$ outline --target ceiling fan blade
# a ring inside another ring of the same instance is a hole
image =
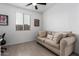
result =
[[[33,5],[32,4],[32,3],[30,3],[25,6]]]
[[[35,7],[36,11],[38,8],[36,5]]]
[[[46,5],[46,3],[36,3],[42,5]]]

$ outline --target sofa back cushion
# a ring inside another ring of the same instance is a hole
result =
[[[63,38],[72,36],[73,35],[72,32],[62,32],[63,36]]]
[[[47,33],[46,31],[39,31],[38,34],[38,36],[42,37],[46,37]]]
[[[55,32],[51,31],[47,31],[47,34],[53,35],[54,37]]]
[[[63,38],[63,34],[56,32],[54,35],[53,41],[56,43],[59,43],[62,38]]]
[[[48,34],[52,35],[52,32],[51,31],[47,31],[47,35]]]

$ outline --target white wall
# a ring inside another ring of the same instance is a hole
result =
[[[0,4],[0,14],[4,14],[9,16],[8,22],[9,20],[9,25],[7,26],[0,26],[0,34],[4,33],[5,31],[6,35],[5,37],[7,41],[7,45],[15,44],[25,42],[34,40],[37,32],[40,30],[41,30],[42,26],[41,27],[42,23],[41,22],[42,18],[40,13],[35,12],[27,10],[26,10],[12,6],[5,4]],[[16,12],[22,12],[26,14],[31,16],[31,29],[30,30],[22,31],[16,31],[15,24],[16,26]],[[34,19],[39,19],[41,24],[40,23],[40,27],[34,27]]]
[[[70,4],[66,3],[61,4],[59,3],[57,4],[56,4],[48,10],[45,12],[44,11],[43,17],[44,21],[43,19],[43,30],[56,31],[71,31],[75,33],[76,33],[77,36],[76,49],[75,51],[78,53],[79,53],[79,4],[74,4],[74,3],[72,4],[68,3]]]

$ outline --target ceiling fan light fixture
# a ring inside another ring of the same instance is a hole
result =
[[[46,3],[29,3],[25,6],[30,6],[30,5],[34,6],[37,11],[38,8],[38,4],[41,5],[46,5]]]

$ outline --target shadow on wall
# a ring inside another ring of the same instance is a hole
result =
[[[76,53],[79,54],[79,33],[78,35],[77,33],[76,38],[75,50]]]

